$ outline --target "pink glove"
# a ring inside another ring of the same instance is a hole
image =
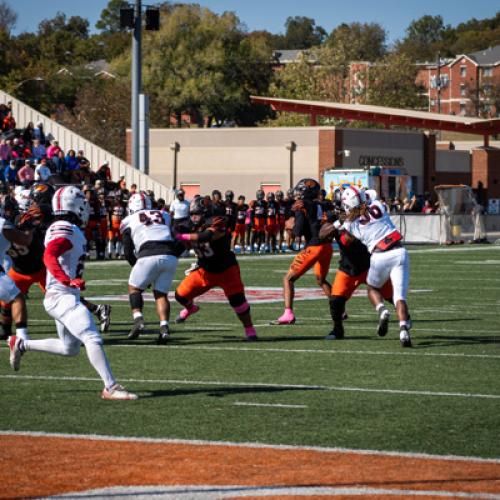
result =
[[[175,237],[177,240],[182,241],[190,241],[190,235],[189,233],[186,233],[182,234],[176,234]]]
[[[77,288],[83,291],[84,289],[85,291],[85,280],[84,280],[80,278],[76,278],[71,280],[69,286],[73,288]]]

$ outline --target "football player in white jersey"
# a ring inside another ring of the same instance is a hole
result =
[[[342,193],[342,204],[347,214],[347,218],[342,227],[353,236],[365,244],[371,254],[370,261],[370,268],[366,279],[369,299],[379,313],[378,336],[386,336],[390,314],[384,303],[380,289],[390,277],[393,287],[393,298],[400,324],[400,342],[403,347],[411,347],[409,312],[406,300],[409,282],[409,258],[407,250],[402,245],[402,236],[396,229],[384,207],[378,199],[371,199],[368,205],[364,192],[355,187],[349,187]]]
[[[0,205],[0,301],[11,305],[11,313],[16,325],[16,336],[24,339],[28,339],[27,326],[27,311],[24,296],[20,291],[10,276],[6,274],[4,269],[1,264],[5,259],[7,250],[11,247],[11,243],[22,246],[30,246],[33,235],[33,231],[23,232],[18,229],[4,217],[3,205]]]
[[[143,306],[143,299],[142,294],[147,287],[152,285],[157,311],[160,321],[160,329],[158,343],[163,344],[168,341],[170,334],[169,326],[170,306],[168,295],[177,267],[179,254],[185,249],[172,237],[171,228],[171,220],[168,213],[151,209],[152,205],[149,197],[143,193],[136,193],[131,196],[128,203],[129,214],[122,222],[120,229],[122,235],[124,252],[125,257],[133,267],[130,274],[128,287],[130,304],[134,320],[134,324],[128,336],[129,339],[136,339],[144,329]]]
[[[90,362],[103,381],[105,386],[101,394],[102,399],[113,400],[128,400],[137,399],[136,395],[127,391],[115,380],[103,347],[102,339],[96,327],[91,312],[80,302],[80,290],[85,290],[85,282],[82,278],[86,253],[86,239],[79,227],[88,221],[89,209],[88,204],[83,193],[76,186],[66,186],[57,190],[52,200],[52,204],[55,220],[46,232],[44,260],[47,270],[46,294],[44,300],[44,306],[48,314],[56,320],[58,339],[24,340],[16,336],[9,338],[11,367],[19,371],[21,355],[28,351],[35,351],[68,356],[73,356],[79,353],[81,344],[84,345]]]

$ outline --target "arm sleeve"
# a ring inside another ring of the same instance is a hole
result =
[[[49,242],[44,253],[44,263],[48,270],[56,280],[65,285],[69,286],[71,280],[61,267],[58,261],[58,257],[70,250],[73,246],[69,239],[65,238],[58,238]]]
[[[132,237],[131,236],[131,231],[128,227],[123,233],[123,237],[122,240],[123,244],[124,256],[131,266],[135,265],[137,260],[134,253],[134,249],[135,249]]]

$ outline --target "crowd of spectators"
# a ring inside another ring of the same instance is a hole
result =
[[[385,205],[390,213],[402,213],[425,214],[432,214],[439,213],[439,202],[432,203],[429,195],[419,196],[413,194],[409,197],[402,198],[390,198],[386,200],[383,196],[381,200]]]

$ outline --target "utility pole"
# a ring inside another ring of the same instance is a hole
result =
[[[438,51],[437,60],[437,68],[436,79],[437,99],[437,112],[441,114],[441,85],[440,58],[440,54]]]
[[[139,170],[140,162],[139,148],[140,140],[139,117],[139,95],[141,92],[141,72],[141,35],[142,23],[141,0],[135,0],[133,36],[132,45],[132,73],[131,71],[132,85],[131,105],[132,109],[131,116],[132,140],[132,166]]]

